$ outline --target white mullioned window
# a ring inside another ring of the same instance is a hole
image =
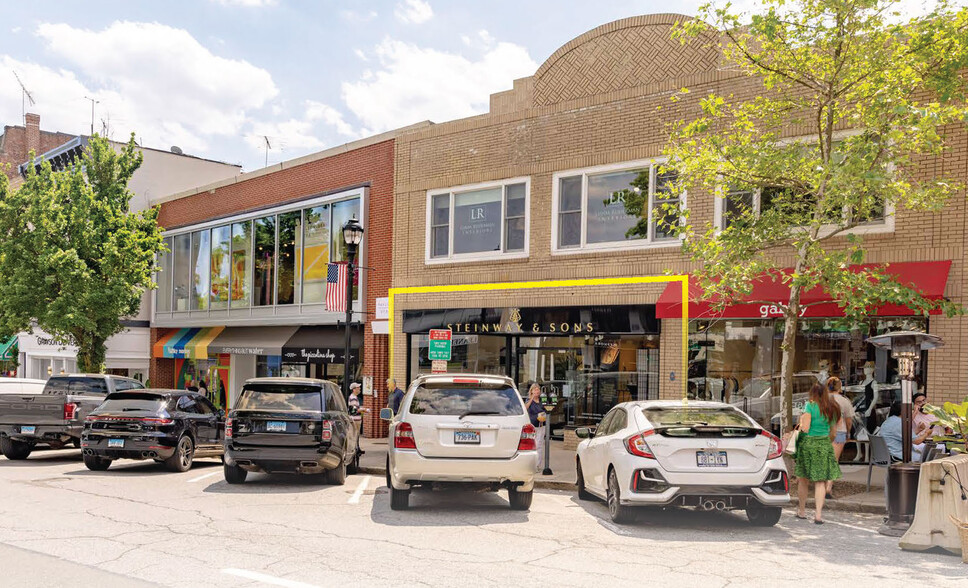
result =
[[[681,210],[686,205],[685,197],[674,194],[669,187],[676,177],[675,172],[664,167],[665,159],[654,159],[559,172],[553,175],[552,252],[561,254],[597,250],[678,246],[679,239],[667,224],[679,222],[678,213],[664,209],[664,205],[671,205]],[[625,201],[628,190],[646,197],[641,216],[627,213]],[[628,235],[629,230],[638,225],[645,220],[646,234]]]
[[[426,263],[461,261],[479,261],[500,258],[526,257],[528,253],[528,228],[530,193],[530,178],[515,178],[506,180],[427,191],[427,204]]]

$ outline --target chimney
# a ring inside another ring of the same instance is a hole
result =
[[[30,151],[34,151],[38,156],[40,153],[40,115],[32,113],[26,113],[25,117],[26,147],[26,155],[29,155]]]

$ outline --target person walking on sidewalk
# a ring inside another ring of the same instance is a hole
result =
[[[807,519],[805,510],[809,484],[814,485],[815,511],[814,524],[823,524],[822,514],[828,481],[839,479],[841,475],[831,440],[836,432],[836,424],[841,419],[840,408],[828,393],[825,387],[818,382],[812,386],[797,428],[801,432],[796,442],[795,463],[795,474],[798,479],[798,509],[796,515],[798,519]]]
[[[827,388],[831,398],[835,401],[840,409],[841,418],[837,421],[835,437],[832,442],[834,451],[834,456],[838,463],[850,434],[850,428],[854,418],[855,412],[852,403],[842,393],[842,382],[838,377],[832,376],[827,381]],[[832,498],[833,479],[827,482],[826,494],[826,498]]]
[[[398,414],[400,409],[400,405],[404,396],[404,392],[398,387],[395,379],[391,377],[386,382],[388,392],[389,392],[387,408],[392,409],[394,415]]]
[[[526,408],[531,424],[536,428],[536,448],[538,457],[537,466],[537,471],[543,471],[545,435],[544,427],[546,419],[546,414],[545,409],[541,401],[541,391],[540,387],[536,382],[532,382],[529,387]]]

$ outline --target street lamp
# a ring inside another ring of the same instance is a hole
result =
[[[914,391],[915,365],[920,358],[921,352],[943,346],[944,342],[940,337],[924,333],[909,331],[899,331],[868,338],[867,342],[880,349],[889,350],[898,363],[898,369],[901,387],[902,418],[902,462],[889,465],[887,486],[888,496],[888,521],[879,531],[883,534],[900,536],[909,526],[913,519],[916,503],[920,463],[911,463],[913,423],[912,414],[912,399]]]
[[[346,302],[345,331],[343,393],[345,398],[349,396],[350,373],[351,333],[353,294],[354,260],[363,237],[364,229],[355,218],[351,218],[342,227],[343,239],[347,249],[347,269]]]

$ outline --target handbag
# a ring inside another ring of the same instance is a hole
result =
[[[798,429],[792,432],[789,437],[787,441],[784,445],[783,452],[788,455],[793,456],[796,452],[796,445],[800,432]]]

